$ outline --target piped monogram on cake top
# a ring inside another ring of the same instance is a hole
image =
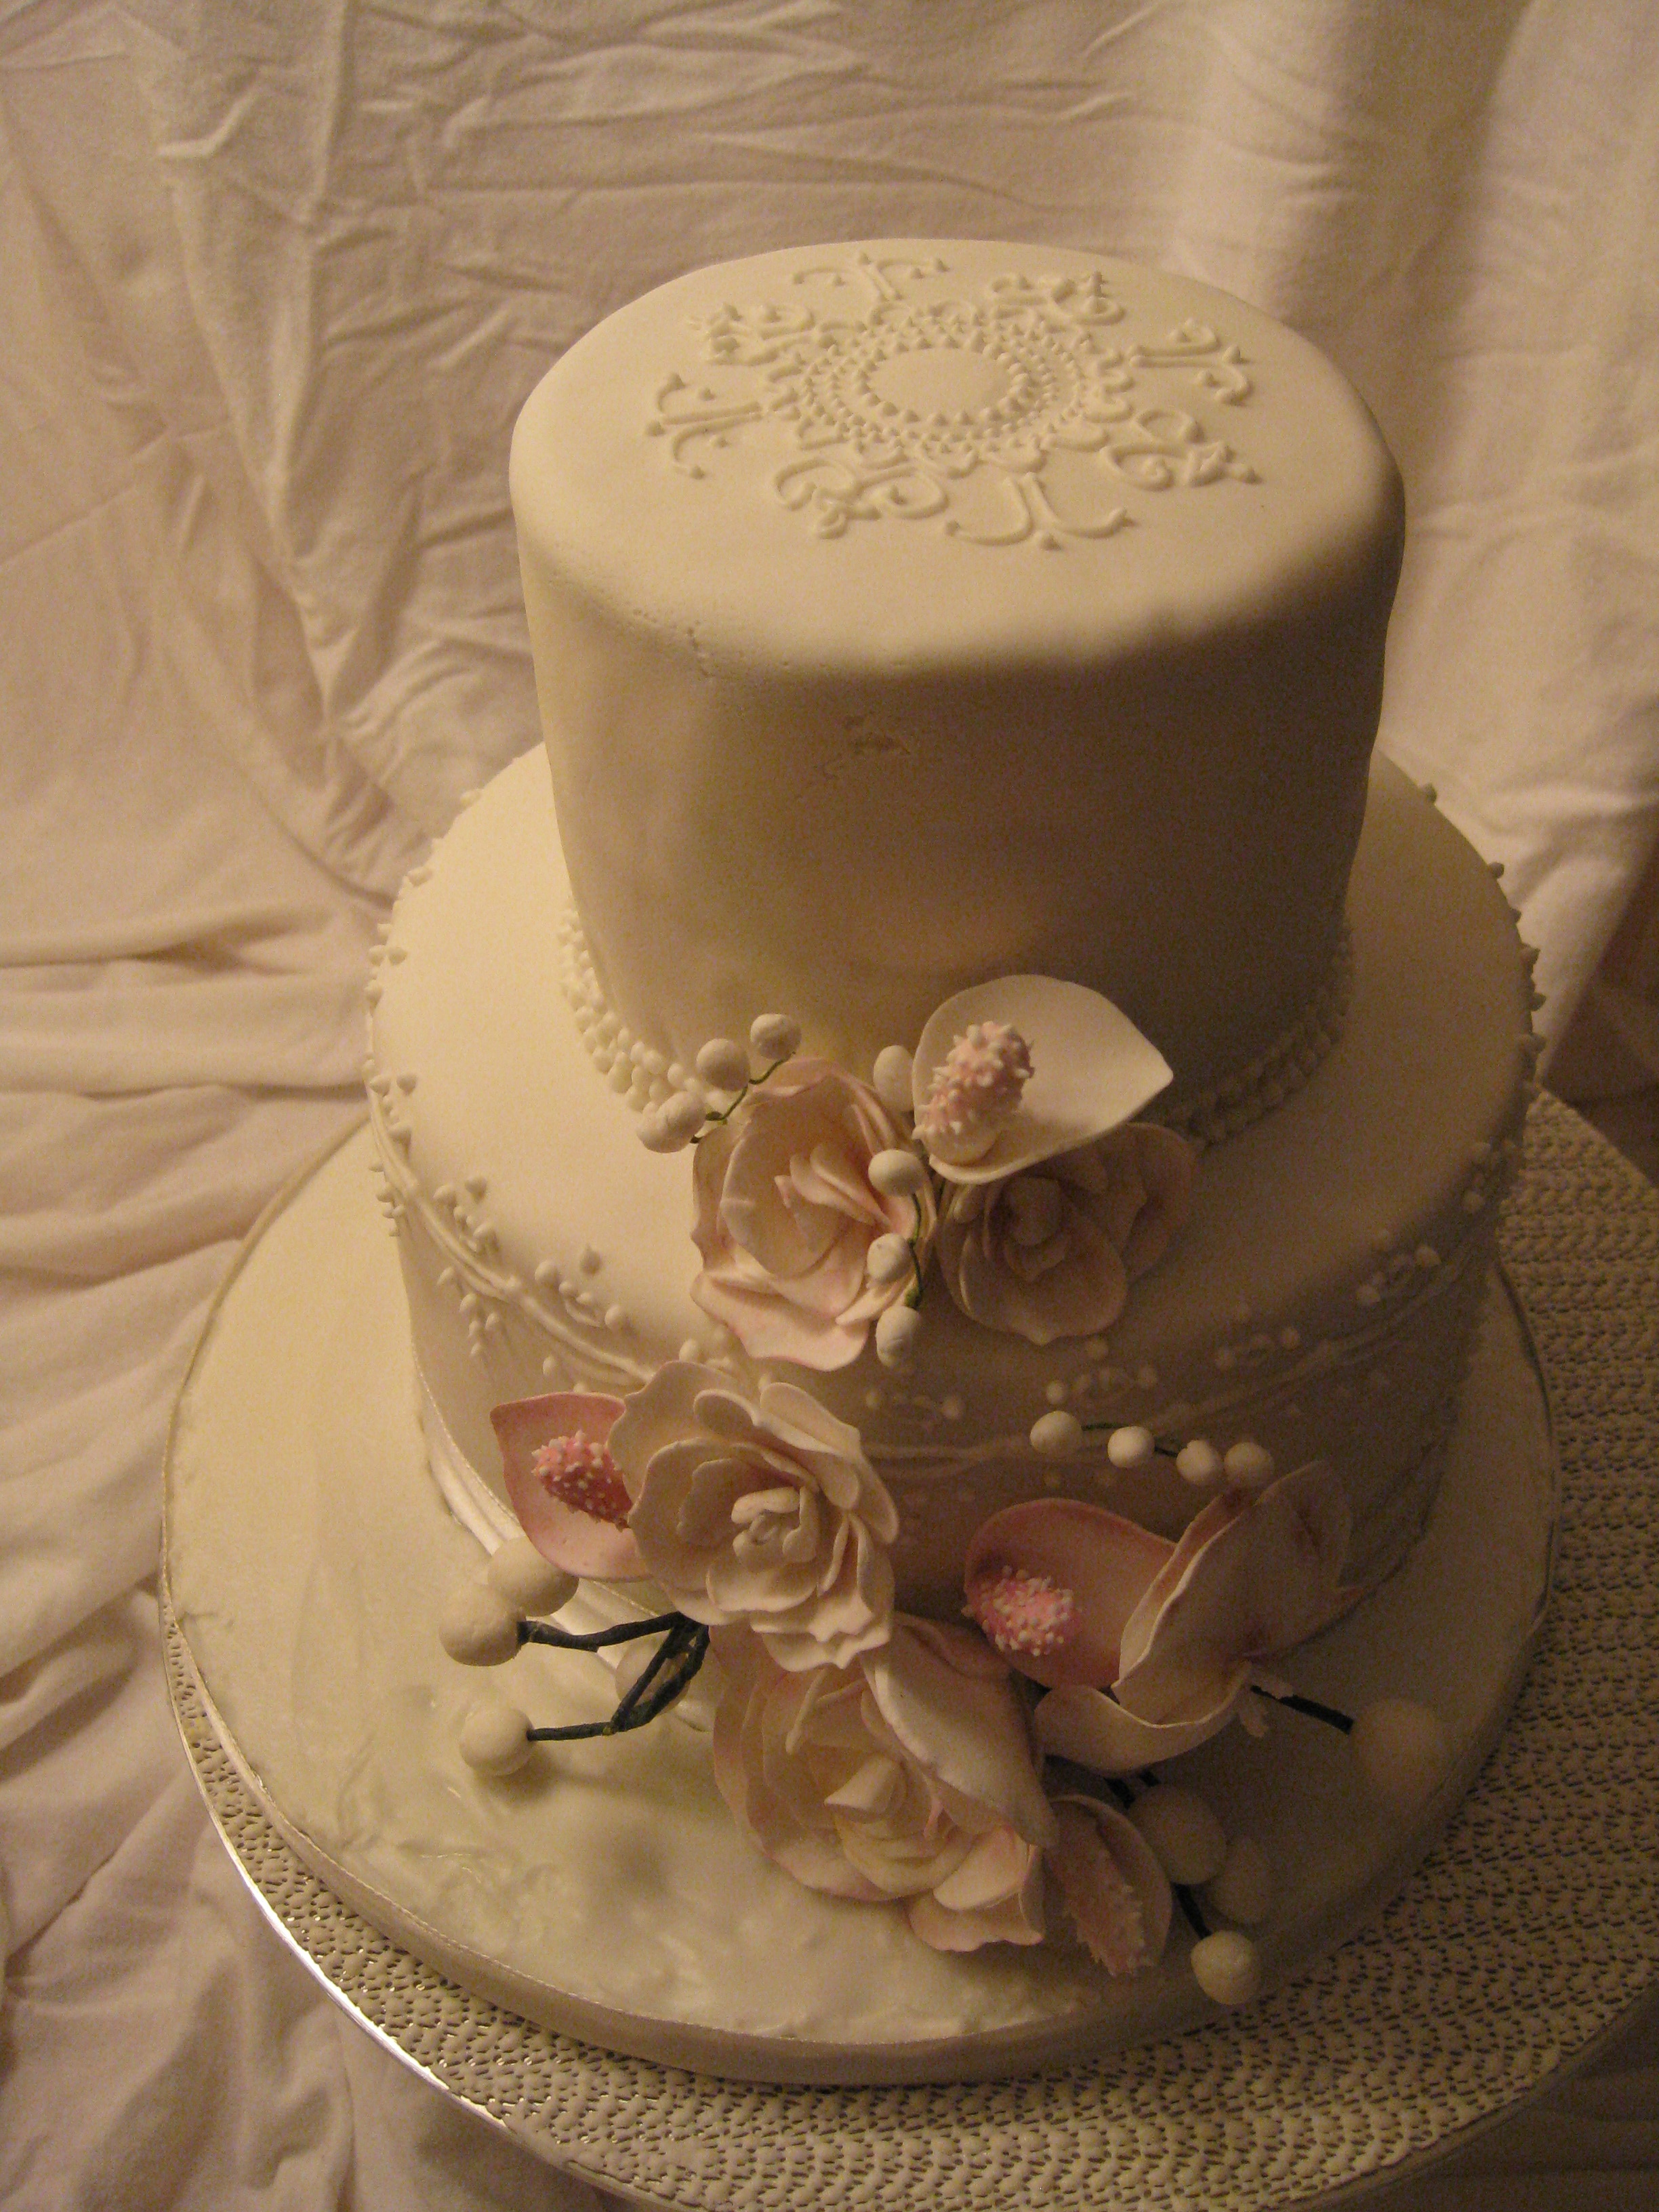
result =
[[[763,446],[772,494],[820,537],[838,538],[854,524],[888,520],[936,522],[947,534],[980,545],[1060,548],[1068,540],[1110,538],[1134,519],[1121,495],[1256,480],[1255,469],[1194,408],[1243,406],[1253,388],[1239,346],[1195,318],[1146,337],[1130,335],[1129,310],[1098,270],[1082,276],[1001,272],[973,291],[936,296],[949,264],[856,251],[842,262],[796,270],[794,283],[822,301],[723,306],[690,325],[700,357],[695,380],[675,370],[660,381],[646,430],[664,439],[673,464],[695,478],[711,473],[722,450],[771,428]]]
[[[865,1353],[902,1370],[940,1288],[980,1324],[1043,1343],[1107,1326],[1186,1218],[1195,1157],[1182,1138],[1133,1118],[1170,1079],[1168,1064],[1115,1006],[1080,985],[1018,975],[958,993],[927,1021],[915,1044],[879,1053],[868,1083],[802,1050],[798,1024],[775,1013],[698,1053],[696,1079],[642,1116],[640,1136],[654,1151],[691,1150],[698,1304],[732,1332],[741,1359],[670,1361],[627,1396],[560,1390],[494,1409],[506,1491],[524,1533],[453,1595],[441,1627],[449,1655],[465,1664],[499,1664],[529,1642],[580,1651],[625,1646],[609,1718],[544,1728],[501,1698],[473,1707],[460,1750],[483,1775],[516,1772],[539,1742],[634,1730],[676,1704],[711,1659],[714,1775],[728,1809],[760,1850],[805,1887],[849,1900],[897,1905],[921,1941],[945,1951],[1042,1941],[1057,1908],[1107,1972],[1137,1973],[1163,1955],[1177,1904],[1193,1931],[1192,1970],[1218,2002],[1247,2002],[1261,1978],[1250,1929],[1271,1911],[1272,1873],[1249,1835],[1228,1836],[1206,1801],[1158,1771],[1237,1721],[1254,1733],[1274,1701],[1346,1733],[1375,1798],[1401,1819],[1419,1811],[1444,1775],[1445,1731],[1425,1708],[1388,1700],[1354,1718],[1296,1695],[1268,1667],[1346,1610],[1350,1508],[1337,1475],[1317,1462],[1281,1476],[1260,1445],[1158,1439],[1147,1429],[1050,1410],[1035,1419],[1025,1449],[1037,1462],[1075,1456],[1095,1430],[1109,1470],[1135,1471],[1164,1457],[1199,1506],[1178,1541],[1074,1498],[1037,1497],[990,1516],[966,1546],[959,1624],[897,1611],[892,1556],[900,1516],[858,1433],[814,1396],[811,1379]],[[667,1608],[586,1633],[553,1621],[583,1577],[652,1584]]]

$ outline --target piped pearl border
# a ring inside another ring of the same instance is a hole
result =
[[[1304,1012],[1261,1052],[1183,1106],[1148,1115],[1202,1146],[1212,1145],[1237,1133],[1282,1103],[1310,1079],[1342,1034],[1351,993],[1352,959],[1349,929],[1343,922],[1327,972]],[[580,915],[572,901],[557,923],[562,986],[585,1048],[598,1073],[633,1111],[642,1112],[678,1092],[705,1095],[695,1073],[636,1036],[611,1006],[599,977]]]
[[[633,1111],[642,1112],[683,1091],[702,1098],[705,1091],[693,1071],[635,1036],[610,1006],[601,985],[580,915],[573,900],[556,924],[562,985],[581,1040],[598,1073]]]
[[[1155,1103],[1147,1115],[1205,1146],[1217,1144],[1251,1126],[1303,1087],[1342,1036],[1352,994],[1353,961],[1351,933],[1346,920],[1341,924],[1329,966],[1305,1009],[1261,1053],[1208,1088],[1191,1103],[1162,1112]]]

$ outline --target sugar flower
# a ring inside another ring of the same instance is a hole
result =
[[[751,1358],[782,1358],[820,1371],[841,1368],[859,1356],[878,1316],[909,1296],[936,1223],[932,1184],[920,1173],[914,1190],[882,1189],[870,1177],[872,1160],[907,1148],[896,1124],[872,1090],[820,1059],[797,1058],[750,1090],[727,1122],[706,1130],[695,1153],[693,1237],[704,1263],[691,1293],[702,1310],[730,1328]],[[880,1264],[896,1240],[913,1248],[916,1262],[896,1272]]]
[[[544,1559],[575,1575],[616,1580],[637,1579],[647,1572],[626,1522],[631,1502],[610,1452],[609,1437],[623,1409],[623,1401],[604,1394],[554,1393],[497,1406],[490,1415],[501,1449],[507,1497],[528,1538]]]
[[[690,1619],[713,1626],[748,1626],[786,1671],[845,1665],[885,1641],[890,1626],[893,1581],[889,1550],[899,1527],[891,1498],[865,1458],[857,1431],[830,1416],[805,1390],[767,1380],[750,1395],[720,1370],[677,1361],[664,1366],[644,1389],[629,1398],[610,1436],[611,1449],[632,1502],[629,1527],[646,1569]]]
[[[1328,1467],[1315,1462],[1258,1491],[1231,1485],[1201,1510],[1174,1544],[1104,1509],[1072,1499],[1033,1499],[992,1516],[974,1536],[965,1560],[966,1609],[1014,1668],[1048,1688],[1034,1717],[1039,1744],[1103,1774],[1128,1772],[1183,1752],[1214,1735],[1233,1717],[1250,1686],[1254,1667],[1301,1643],[1343,1609],[1340,1575],[1349,1533],[1350,1513],[1341,1486]]]
[[[1171,1887],[1154,1852],[1133,1823],[1117,1808],[1083,1795],[1067,1794],[1053,1799],[1056,1833],[1048,1852],[1048,1866],[1060,1889],[1066,1910],[1087,1950],[1107,1972],[1115,1976],[1131,1975],[1157,1962],[1165,1948],[1173,1911]]]
[[[970,1022],[933,1068],[927,1100],[916,1115],[915,1134],[936,1159],[964,1165],[983,1157],[1017,1111],[1024,1086],[1033,1071],[1027,1042],[1006,1022],[988,1020]]]
[[[961,1182],[949,1188],[936,1245],[940,1272],[957,1306],[975,1322],[1021,1335],[1038,1346],[1106,1329],[1119,1317],[1133,1281],[1157,1261],[1189,1212],[1196,1155],[1183,1138],[1154,1125],[1131,1123],[1087,1146],[1046,1159],[994,1182]]]
[[[1082,984],[1030,975],[997,978],[955,994],[929,1016],[913,1055],[911,1075],[918,1137],[927,1144],[934,1169],[949,1182],[994,1182],[1092,1142],[1131,1118],[1171,1081],[1172,1072],[1163,1057],[1117,1007]]]
[[[1042,1938],[1042,1852],[1056,1829],[1034,1769],[1024,1718],[1004,1665],[977,1638],[960,1629],[898,1616],[887,1643],[846,1667],[785,1672],[763,1638],[718,1629],[713,1638],[725,1686],[714,1729],[715,1779],[734,1817],[764,1854],[807,1887],[848,1899],[900,1903],[915,1935],[935,1949],[963,1952],[994,1940],[1033,1944]]]

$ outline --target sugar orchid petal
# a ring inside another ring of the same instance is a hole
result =
[[[1146,1589],[1170,1560],[1176,1547],[1122,1516],[1079,1500],[1046,1498],[1025,1501],[991,1516],[971,1539],[963,1565],[968,1610],[1006,1659],[1021,1673],[1049,1686],[1069,1683],[1108,1687],[1119,1674],[1121,1639]],[[1054,1635],[1021,1636],[1019,1617],[999,1598],[1042,1591],[1069,1595],[1065,1626]]]
[[[1036,1705],[1032,1727],[1039,1747],[1045,1752],[1070,1759],[1103,1776],[1131,1773],[1188,1752],[1217,1734],[1231,1722],[1249,1686],[1249,1669],[1239,1668],[1221,1700],[1176,1723],[1157,1723],[1141,1719],[1121,1705],[1112,1694],[1077,1685],[1064,1685],[1050,1691]]]
[[[1205,1554],[1234,1523],[1252,1509],[1252,1496],[1240,1486],[1229,1486],[1211,1500],[1194,1517],[1144,1591],[1123,1632],[1120,1671],[1132,1671],[1146,1657],[1159,1617],[1192,1571],[1195,1560]]]
[[[906,1751],[959,1797],[989,1808],[1029,1842],[1042,1844],[1052,1832],[1051,1818],[1031,1762],[1027,1729],[1005,1665],[967,1630],[899,1615],[889,1645],[865,1654],[862,1662],[876,1708]]]
[[[1314,1462],[1245,1500],[1226,1492],[1197,1517],[1176,1547],[1151,1615],[1134,1621],[1124,1640],[1124,1666],[1115,1687],[1118,1699],[1144,1719],[1158,1722],[1184,1715],[1240,1663],[1271,1659],[1304,1640],[1342,1611],[1341,1568],[1352,1519],[1346,1494],[1332,1469]]]
[[[559,1437],[580,1437],[604,1447],[623,1410],[623,1401],[608,1395],[567,1392],[549,1394],[496,1407],[490,1414],[501,1453],[504,1480],[509,1501],[526,1535],[541,1555],[571,1574],[613,1580],[639,1579],[647,1572],[631,1529],[580,1510],[551,1492],[534,1466],[537,1454]]]
[[[953,1163],[936,1155],[932,1164],[947,1181],[962,1183],[994,1182],[1092,1141],[1131,1119],[1172,1080],[1172,1071],[1160,1053],[1109,1000],[1079,984],[1042,975],[1023,975],[994,979],[957,994],[936,1010],[925,1024],[913,1058],[913,1097],[919,1117],[926,1112],[936,1074],[955,1042],[974,1024],[1002,1023],[1017,1030],[1029,1048],[1032,1069],[1016,1109],[978,1159]]]

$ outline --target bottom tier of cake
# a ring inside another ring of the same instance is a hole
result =
[[[1347,1008],[1255,1089],[1212,1108],[1189,1220],[1108,1332],[1038,1344],[967,1319],[937,1279],[929,1281],[907,1371],[889,1372],[871,1345],[835,1372],[780,1369],[855,1429],[899,1511],[893,1562],[903,1607],[957,1618],[964,1546],[990,1514],[1024,1496],[1069,1492],[1174,1534],[1197,1502],[1165,1458],[1130,1476],[1109,1463],[1104,1438],[1114,1425],[1143,1425],[1163,1443],[1260,1442],[1284,1471],[1323,1457],[1346,1487],[1353,1522],[1346,1579],[1370,1587],[1406,1557],[1429,1509],[1509,1181],[1533,1061],[1528,976],[1510,908],[1478,856],[1400,772],[1379,760],[1349,897],[1351,962]],[[635,1141],[639,1112],[668,1079],[631,1058],[584,981],[568,1004],[555,924],[568,899],[541,752],[516,763],[464,814],[400,897],[371,995],[370,1105],[385,1195],[396,1222],[434,1455],[481,1525],[511,1531],[490,1409],[551,1389],[631,1394],[674,1358],[728,1364],[733,1341],[696,1303],[690,1156],[653,1153]],[[1034,1448],[1033,1426],[1060,1408],[1091,1431],[1084,1449],[1060,1466]]]
[[[626,1738],[538,1748],[528,1767],[502,1782],[472,1773],[456,1747],[479,1677],[444,1656],[434,1625],[449,1588],[477,1571],[480,1547],[446,1508],[428,1472],[401,1279],[369,1188],[369,1142],[361,1135],[329,1158],[257,1231],[208,1328],[175,1422],[166,1502],[167,1595],[217,1728],[243,1775],[300,1856],[366,1919],[456,1981],[530,2018],[621,2051],[714,2073],[783,2081],[917,2081],[996,2075],[1192,2025],[1212,2009],[1189,1972],[1181,1926],[1158,1967],[1114,1980],[1060,1933],[1036,1948],[942,1955],[915,1941],[896,1907],[847,1905],[808,1893],[757,1856],[730,1820],[711,1780],[707,1736],[672,1717]],[[1255,1837],[1274,1872],[1274,1903],[1255,1936],[1271,1984],[1346,1934],[1404,1881],[1478,1771],[1522,1677],[1547,1592],[1556,1489],[1543,1400],[1517,1314],[1496,1291],[1483,1318],[1443,1481],[1424,1539],[1385,1588],[1284,1665],[1298,1692],[1351,1711],[1381,1695],[1419,1698],[1437,1709],[1453,1739],[1451,1771],[1430,1804],[1407,1822],[1389,1821],[1362,1799],[1340,1736],[1288,1711],[1258,1741],[1235,1728],[1182,1762],[1233,1832]],[[507,1664],[512,1695],[541,1722],[601,1716],[615,1693],[595,1662],[529,1648]]]

